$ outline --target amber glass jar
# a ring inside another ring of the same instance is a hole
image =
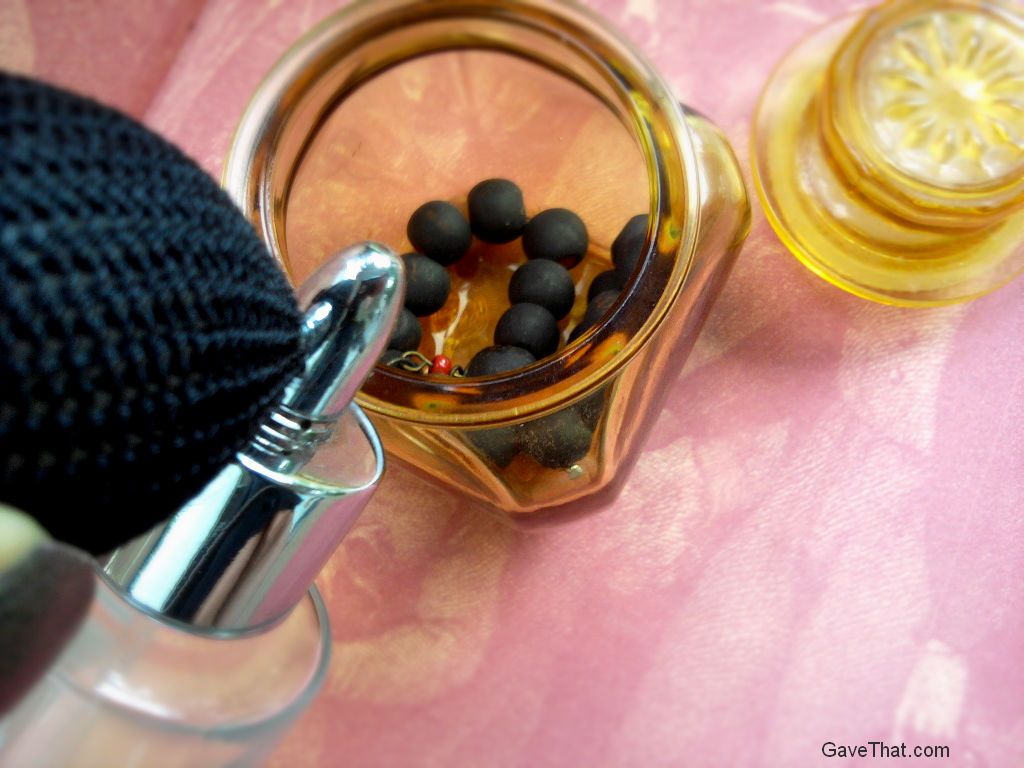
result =
[[[404,222],[417,204],[438,197],[463,206],[472,181],[497,176],[512,178],[523,187],[529,215],[547,207],[567,207],[582,215],[590,232],[590,251],[576,270],[577,303],[562,327],[564,343],[556,354],[508,374],[476,378],[418,374],[380,365],[358,398],[380,433],[389,455],[525,524],[598,508],[619,490],[734,261],[749,226],[749,204],[735,157],[721,133],[705,118],[680,106],[651,66],[604,21],[580,6],[548,0],[377,0],[357,3],[328,18],[293,46],[258,89],[240,125],[225,169],[225,184],[295,281],[352,240],[373,239],[405,251]],[[494,322],[508,304],[501,287],[522,255],[515,245],[473,250],[452,272],[454,289],[445,310],[424,321],[423,354],[446,351],[461,365],[487,341]],[[650,214],[645,254],[614,305],[597,324],[571,343],[567,337],[585,309],[588,283],[609,265],[609,248],[617,231],[638,212]],[[537,443],[550,449],[538,459]]]

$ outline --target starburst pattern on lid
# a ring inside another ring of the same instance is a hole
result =
[[[878,148],[899,171],[926,183],[942,186],[978,186],[993,183],[1024,172],[1024,32],[1007,19],[987,11],[960,7],[933,11],[884,29],[865,47],[861,61],[863,77],[859,96],[861,111]]]

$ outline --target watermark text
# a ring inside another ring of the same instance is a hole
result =
[[[880,741],[870,741],[865,744],[856,744],[846,745],[828,741],[823,744],[821,748],[822,754],[827,757],[834,757],[911,758],[950,758],[950,750],[949,746],[931,745],[919,745],[909,746],[905,743],[891,744]]]

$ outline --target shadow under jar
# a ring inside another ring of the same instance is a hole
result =
[[[617,495],[749,231],[749,203],[735,158],[722,134],[705,118],[679,105],[651,66],[603,21],[578,5],[547,1],[378,0],[358,3],[326,19],[288,50],[255,94],[235,137],[223,179],[229,192],[259,230],[294,282],[299,282],[331,254],[354,241],[372,239],[409,252],[404,228],[410,214],[426,200],[445,199],[465,210],[466,194],[477,181],[495,177],[512,179],[523,189],[528,216],[554,206],[573,209],[587,225],[590,243],[586,258],[570,272],[578,292],[573,310],[559,325],[563,342],[555,354],[506,374],[474,378],[426,375],[379,364],[357,399],[373,420],[389,454],[456,491],[477,498],[523,525],[598,509]],[[525,261],[519,241],[499,246],[474,243],[466,257],[450,269],[453,287],[446,306],[422,322],[421,352],[428,357],[443,353],[462,366],[491,341],[494,325],[509,304],[506,287],[515,267]],[[638,265],[600,321],[571,342],[569,336],[586,311],[588,284],[611,266],[610,245],[629,218],[648,213],[648,230]]]

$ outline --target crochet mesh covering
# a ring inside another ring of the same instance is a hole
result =
[[[287,281],[251,227],[213,180],[178,150],[131,119],[92,101],[26,79],[0,74],[0,499],[33,514],[54,536],[94,553],[104,552],[155,525],[194,494],[250,439],[263,413],[278,400],[288,379],[298,371],[300,317]]]

